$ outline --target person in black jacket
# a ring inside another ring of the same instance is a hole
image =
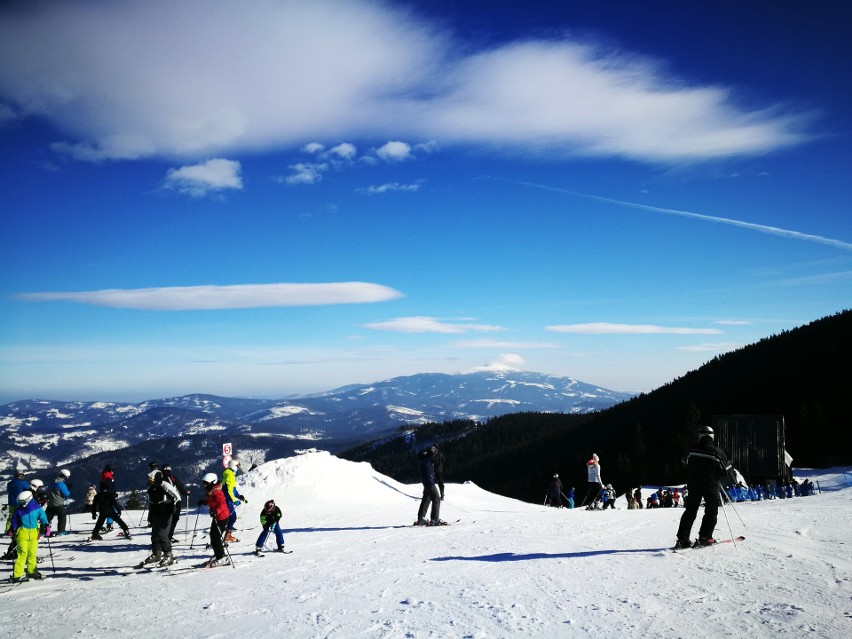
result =
[[[180,515],[182,506],[182,498],[187,497],[190,493],[189,489],[176,477],[172,471],[170,464],[167,463],[162,466],[163,480],[175,487],[177,491],[182,497],[175,502],[174,509],[169,534],[170,543],[178,543],[174,535]]]
[[[433,446],[434,450],[433,459],[433,465],[437,484],[439,488],[441,501],[444,499],[445,491],[443,477],[444,455],[436,446]]]
[[[162,566],[171,565],[175,561],[172,551],[172,547],[169,535],[175,504],[180,502],[181,497],[175,487],[169,482],[164,480],[162,470],[152,470],[148,476],[148,496],[152,530],[151,535],[151,555],[142,562],[141,566],[155,564]]]
[[[106,465],[101,475],[99,483],[99,491],[94,500],[94,507],[98,513],[98,518],[91,536],[89,540],[103,540],[99,532],[105,521],[110,518],[119,524],[127,539],[131,537],[127,524],[122,520],[120,516],[122,509],[117,499],[117,494],[114,487],[114,473],[112,465]]]
[[[418,513],[418,518],[414,525],[445,525],[446,523],[439,519],[441,498],[440,490],[438,486],[433,461],[437,449],[434,445],[421,451],[418,456],[421,479],[424,488],[420,507]],[[426,513],[429,507],[431,503],[431,519],[426,520]]]
[[[714,544],[713,533],[717,520],[721,487],[720,482],[731,470],[731,466],[722,450],[714,444],[714,432],[708,425],[698,429],[699,442],[690,449],[683,459],[687,469],[687,480],[688,494],[685,501],[685,509],[680,521],[675,549],[691,547],[691,529],[703,498],[705,505],[705,510],[699,530],[699,536],[696,545],[702,546]]]

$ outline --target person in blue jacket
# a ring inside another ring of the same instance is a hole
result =
[[[48,499],[45,513],[50,523],[55,515],[58,521],[56,534],[66,534],[67,508],[67,501],[70,497],[70,492],[66,484],[66,479],[70,478],[70,472],[66,469],[62,469],[52,484],[48,487],[47,492]]]
[[[29,483],[25,478],[25,469],[19,465],[15,469],[15,476],[7,484],[8,503],[7,510],[7,519],[5,531],[9,532],[11,524],[11,517],[18,506],[17,498],[20,493],[29,489]]]
[[[37,579],[42,579],[43,575],[37,571],[37,554],[38,540],[41,526],[47,536],[50,532],[49,524],[45,512],[34,499],[31,491],[25,490],[18,495],[17,500],[18,506],[11,519],[11,529],[17,543],[17,557],[13,567],[12,583],[20,583],[28,578]],[[25,567],[27,574],[26,578],[24,575]]]
[[[8,496],[7,513],[5,531],[8,535],[10,532],[12,516],[18,505],[17,500],[17,496],[22,492],[30,489],[30,483],[25,479],[25,469],[19,465],[15,468],[15,476],[8,482],[7,487]],[[14,537],[6,551],[0,559],[5,560],[13,560],[16,556],[17,549]]]

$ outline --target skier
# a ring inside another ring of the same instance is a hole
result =
[[[685,499],[685,509],[680,521],[675,549],[691,547],[691,529],[703,498],[705,505],[705,510],[699,530],[699,538],[694,544],[699,547],[714,544],[713,533],[717,520],[721,486],[719,481],[727,475],[732,468],[722,450],[715,446],[713,429],[708,426],[703,426],[698,429],[699,442],[689,450],[683,459],[684,463],[687,467],[687,483],[688,493]]]
[[[163,480],[175,487],[180,496],[188,496],[190,492],[186,487],[172,472],[170,464],[165,463],[162,468],[163,476]],[[176,501],[173,513],[169,534],[170,543],[177,543],[174,534],[180,515],[182,503],[181,498]]]
[[[127,525],[120,516],[122,509],[117,499],[117,494],[114,488],[114,473],[112,465],[106,465],[101,475],[99,485],[99,491],[94,500],[95,507],[98,513],[98,518],[91,536],[89,540],[103,540],[99,532],[107,519],[111,519],[118,523],[127,539],[131,539],[131,534]]]
[[[575,488],[571,487],[569,490],[567,497],[568,507],[569,509],[573,509],[575,505],[574,501],[575,493]]]
[[[435,452],[433,458],[433,463],[436,479],[436,483],[439,488],[441,501],[443,501],[445,492],[445,489],[443,479],[444,454],[435,445]]]
[[[205,562],[204,567],[216,567],[230,564],[224,548],[224,540],[230,515],[223,490],[222,485],[214,473],[207,473],[202,479],[202,485],[206,492],[206,498],[198,501],[198,506],[208,506],[211,517],[211,527],[209,533],[211,546],[214,552],[214,557]]]
[[[637,505],[638,509],[643,509],[642,494],[641,486],[635,489],[633,493],[633,498]]]
[[[598,455],[594,453],[591,458],[587,462],[587,475],[589,488],[582,505],[585,505],[590,495],[595,495],[594,502],[587,507],[588,510],[596,509],[600,497],[600,493],[603,487],[601,476],[601,467]]]
[[[94,485],[90,484],[87,489],[85,500],[85,508],[84,512],[88,512],[92,514],[92,519],[96,519],[98,515],[94,506],[94,501],[97,494],[97,490]]]
[[[18,507],[17,497],[21,493],[29,489],[29,483],[25,478],[25,468],[19,463],[16,467],[14,473],[14,477],[8,482],[7,487],[8,500],[7,505],[7,518],[5,530],[7,533],[10,529],[12,515]]]
[[[608,484],[602,491],[601,498],[603,502],[603,511],[608,507],[615,510],[615,503],[616,495],[614,490],[612,484]]]
[[[46,535],[50,535],[50,526],[44,511],[33,498],[32,491],[24,490],[17,497],[18,506],[12,516],[10,528],[17,544],[17,557],[15,561],[11,581],[16,584],[29,579],[42,579],[43,575],[37,571],[37,551],[40,525],[42,526]],[[28,575],[24,576],[25,568]]]
[[[45,513],[50,523],[55,515],[57,518],[57,531],[53,532],[53,536],[66,534],[67,508],[67,501],[70,497],[70,492],[66,484],[66,480],[70,477],[70,472],[66,469],[62,469],[51,485],[47,488],[48,498],[47,506]]]
[[[147,477],[149,485],[147,489],[152,528],[151,537],[151,554],[140,566],[155,564],[162,566],[170,565],[175,562],[169,535],[175,502],[180,502],[180,496],[174,486],[164,480],[162,470],[152,470]]]
[[[270,532],[274,531],[276,538],[278,552],[284,552],[284,541],[283,532],[280,527],[280,521],[282,517],[282,511],[275,504],[274,500],[268,500],[264,505],[263,511],[260,514],[260,521],[263,528],[256,542],[255,554],[260,556]]]
[[[548,488],[546,497],[545,504],[552,507],[562,507],[561,497],[562,491],[562,484],[558,474],[554,473]]]
[[[241,503],[248,503],[246,497],[238,492],[236,486],[236,473],[240,468],[240,462],[237,460],[230,460],[228,466],[223,472],[222,481],[223,491],[230,514],[227,524],[227,532],[224,539],[225,542],[235,542],[240,541],[232,535],[236,528],[237,515],[236,508]]]
[[[437,483],[433,461],[434,455],[437,450],[437,446],[433,445],[431,447],[423,449],[418,456],[421,481],[423,485],[423,494],[415,525],[425,525],[430,526],[448,524],[439,518],[440,510],[440,490]],[[426,520],[426,513],[429,508],[431,502],[431,519]]]
[[[42,509],[46,500],[43,488],[43,482],[39,479],[33,478],[29,484],[29,490],[33,495],[33,499]],[[4,560],[14,560],[17,556],[17,542],[16,538],[11,532],[11,521],[14,511],[8,516],[8,523],[10,527],[9,535],[13,537],[7,550],[0,559]],[[16,496],[15,510],[18,506]]]

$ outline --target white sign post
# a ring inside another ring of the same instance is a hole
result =
[[[222,452],[223,458],[222,463],[224,468],[227,468],[228,464],[232,459],[232,443],[224,443],[222,447]]]

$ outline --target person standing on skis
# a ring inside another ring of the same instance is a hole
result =
[[[263,528],[256,542],[255,555],[261,555],[269,534],[274,531],[276,538],[278,552],[284,552],[284,541],[283,532],[280,527],[280,521],[282,517],[282,512],[280,508],[276,506],[274,500],[268,500],[265,504],[263,510],[260,515],[260,521]]]
[[[198,502],[198,506],[208,506],[211,517],[211,525],[209,533],[210,543],[214,553],[214,557],[205,562],[204,567],[216,567],[230,564],[224,548],[224,540],[230,515],[222,485],[214,473],[207,473],[202,479],[202,485],[206,493],[206,498]]]
[[[584,506],[590,495],[594,495],[594,501],[586,508],[590,510],[596,509],[598,504],[603,486],[601,475],[601,467],[598,455],[593,453],[592,457],[587,462],[588,491],[583,503]]]
[[[38,540],[41,526],[45,535],[49,536],[50,532],[49,522],[44,511],[34,499],[31,491],[25,489],[17,497],[18,507],[12,515],[10,528],[17,544],[17,554],[11,579],[13,583],[19,583],[28,579],[42,579],[43,575],[37,571],[37,556]]]
[[[181,496],[188,496],[190,491],[186,487],[173,473],[170,464],[167,463],[162,465],[163,480],[171,484]],[[177,543],[174,534],[180,515],[182,503],[180,499],[176,500],[169,532],[169,538],[172,543]]]
[[[169,535],[175,503],[179,503],[181,498],[174,486],[164,480],[162,470],[152,470],[147,477],[149,485],[147,490],[149,507],[151,514],[150,522],[152,527],[151,536],[151,555],[145,559],[142,565],[157,564],[161,566],[171,565],[175,561]]]
[[[684,510],[677,533],[676,549],[692,547],[691,530],[702,500],[706,506],[695,545],[706,546],[715,543],[713,535],[717,520],[722,479],[731,471],[732,467],[723,451],[714,444],[714,430],[708,426],[701,426],[698,431],[699,441],[684,456],[683,461],[687,468],[687,493]]]
[[[55,515],[57,518],[57,530],[53,535],[62,535],[66,533],[67,510],[67,501],[70,497],[70,492],[66,484],[66,480],[70,477],[70,472],[66,469],[62,469],[51,485],[47,488],[48,500],[45,513],[51,523]]]
[[[418,456],[421,479],[423,486],[423,494],[415,525],[447,525],[440,518],[441,493],[438,486],[433,463],[434,456],[437,451],[437,446],[433,445],[421,451]],[[431,503],[431,519],[426,520],[426,514]]]
[[[224,495],[230,514],[227,524],[227,531],[224,542],[237,542],[238,540],[232,535],[236,528],[236,524],[237,518],[236,507],[243,503],[248,503],[246,497],[238,492],[236,486],[236,473],[240,466],[239,460],[230,460],[222,476],[222,484]]]

